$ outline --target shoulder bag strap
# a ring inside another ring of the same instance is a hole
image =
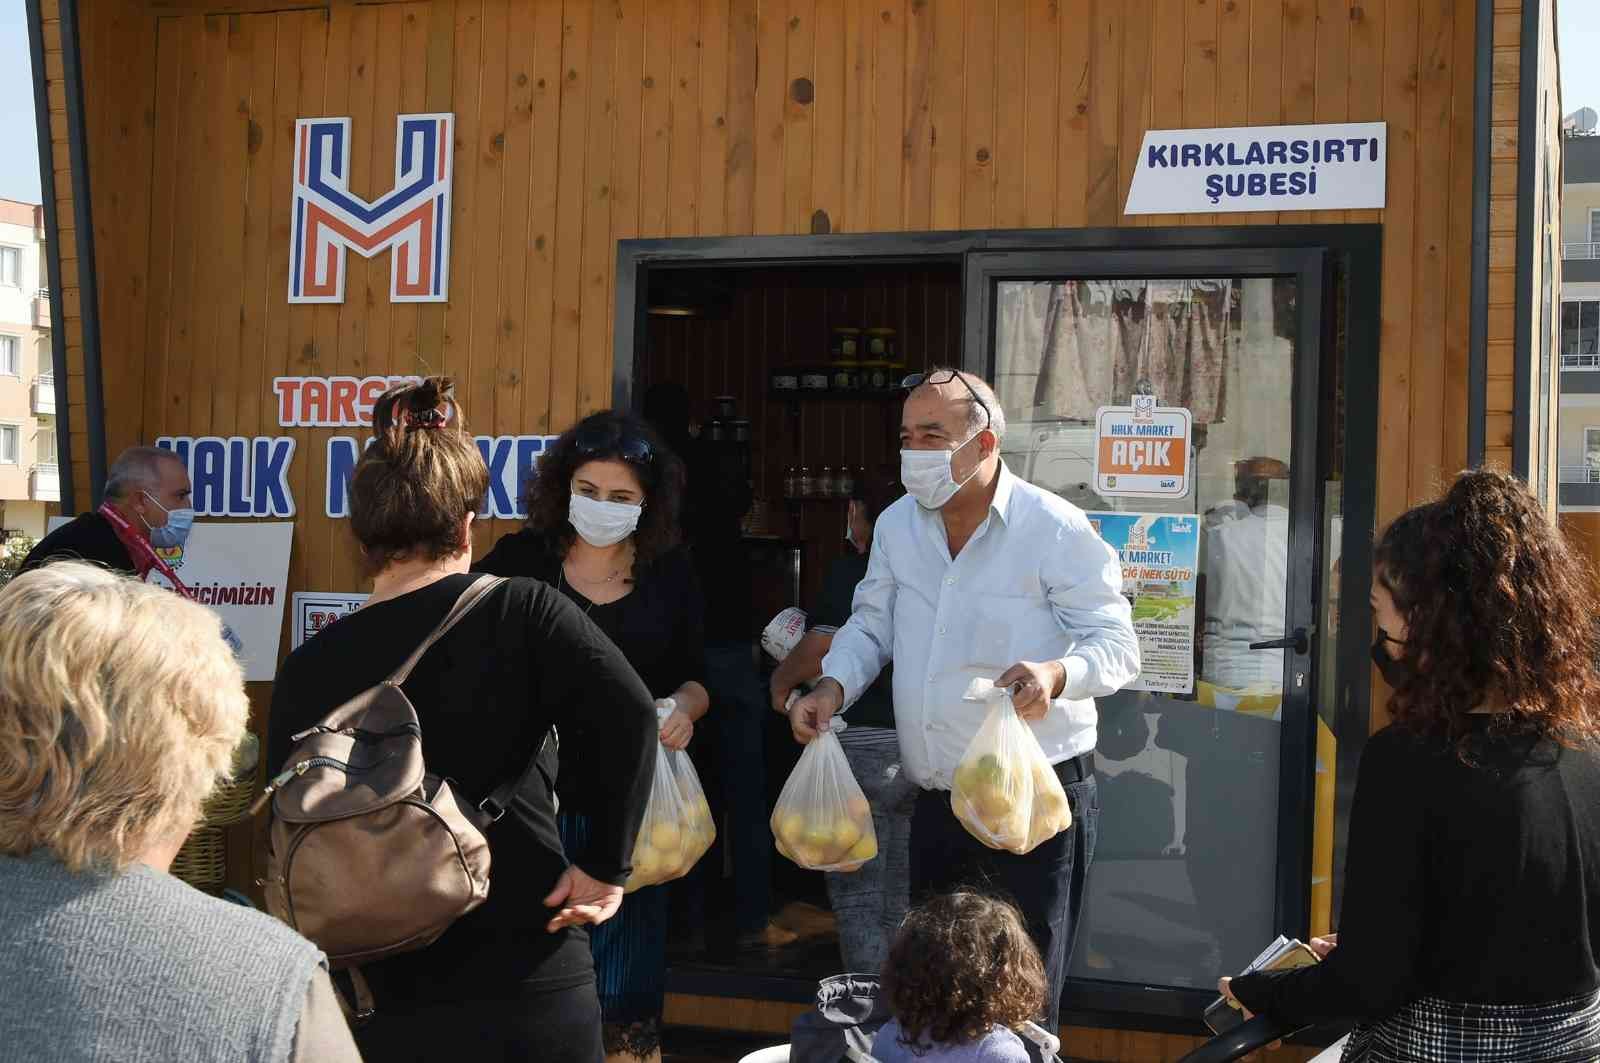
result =
[[[430,648],[472,610],[489,593],[508,580],[503,577],[481,575],[462,592],[449,612],[387,681],[397,686],[403,684],[411,672]]]

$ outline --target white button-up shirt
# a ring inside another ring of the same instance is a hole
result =
[[[877,523],[866,576],[856,588],[851,619],[835,635],[822,672],[843,686],[846,707],[854,703],[891,659],[894,663],[894,705],[904,771],[924,789],[950,789],[956,766],[985,717],[986,706],[962,699],[973,677],[994,679],[1018,661],[1063,661],[1067,683],[1044,717],[1030,725],[1052,764],[1091,751],[1097,742],[1095,697],[1113,693],[1137,677],[1141,663],[1128,600],[1121,595],[1121,564],[1114,550],[1097,535],[1082,510],[1061,498],[1019,479],[1002,465],[990,513],[954,560],[942,518],[905,496],[885,511]]]

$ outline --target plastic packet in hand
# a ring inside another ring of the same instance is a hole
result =
[[[868,802],[853,775],[838,736],[844,727],[843,721],[836,720],[807,745],[781,793],[770,822],[778,852],[803,868],[826,871],[855,871],[878,854],[878,844]]]
[[[658,741],[656,745],[656,767],[644,818],[634,848],[631,874],[624,887],[627,892],[673,880],[686,874],[710,847],[714,834],[709,807],[697,776],[686,752],[669,750]],[[657,714],[663,719],[672,712],[671,708],[661,708]]]
[[[964,700],[985,702],[989,706],[986,718],[958,764],[951,793],[952,811],[971,835],[988,847],[1023,855],[1070,826],[1072,821],[1066,794],[1031,729],[1016,713],[1010,690],[981,679],[971,683]]]

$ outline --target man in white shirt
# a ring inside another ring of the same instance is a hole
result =
[[[903,498],[886,510],[877,523],[866,577],[857,587],[850,621],[836,633],[817,688],[792,706],[788,715],[797,740],[809,743],[836,713],[855,701],[891,659],[894,669],[894,710],[904,770],[921,789],[911,828],[912,895],[924,896],[971,884],[998,890],[1020,905],[1044,960],[1052,991],[1044,1018],[1054,1028],[1093,848],[1098,807],[1092,763],[1097,717],[1093,698],[1111,694],[1135,678],[1141,665],[1128,602],[1121,594],[1120,561],[1077,507],[1012,475],[998,456],[1006,420],[994,393],[981,378],[947,369],[909,378],[901,431]],[[1023,856],[990,850],[966,832],[951,810],[949,792],[956,766],[983,721],[986,707],[962,698],[974,677],[1013,687],[1016,710],[1028,722],[1068,793],[1074,826]]]

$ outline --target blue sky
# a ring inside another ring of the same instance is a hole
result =
[[[0,0],[0,197],[31,202],[39,202],[40,190],[31,70],[23,0]]]
[[[24,20],[24,0],[0,0],[0,197],[37,203],[40,193],[29,52]],[[1567,114],[1584,105],[1600,109],[1600,64],[1594,61],[1600,54],[1600,4],[1592,0],[1557,0],[1562,58],[1562,105]]]

